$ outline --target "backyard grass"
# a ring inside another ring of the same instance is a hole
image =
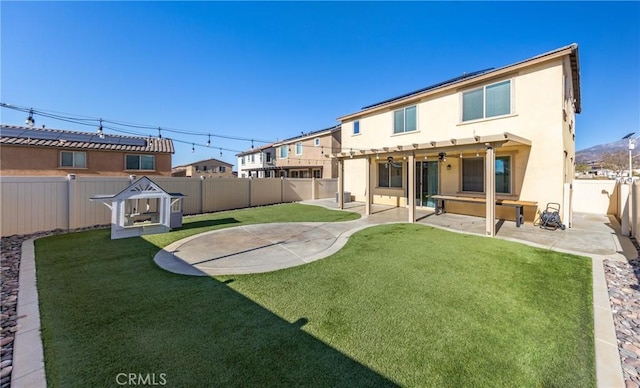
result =
[[[49,386],[115,386],[119,374],[155,375],[157,382],[162,376],[168,386],[279,386],[302,385],[325,386],[595,386],[590,260],[495,239],[456,234],[420,225],[400,224],[377,226],[356,233],[342,250],[328,258],[307,265],[265,274],[216,277],[191,277],[166,273],[151,261],[158,248],[194,232],[264,221],[330,221],[332,217],[358,217],[314,207],[282,205],[188,218],[183,229],[166,234],[111,241],[108,229],[49,237],[36,241],[36,259],[47,382]]]

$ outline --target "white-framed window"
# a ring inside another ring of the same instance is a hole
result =
[[[78,151],[61,151],[60,156],[60,167],[79,168],[87,168],[87,163],[86,152]]]
[[[314,146],[316,147],[320,146],[320,138],[315,138],[314,141]]]
[[[353,122],[353,135],[357,135],[360,134],[360,124],[359,120],[357,120]]]
[[[288,149],[286,145],[282,145],[281,147],[280,145],[280,159],[286,159],[288,156]]]
[[[462,192],[485,192],[484,181],[484,166],[485,162],[483,157],[472,157],[462,159]],[[509,194],[512,192],[512,164],[510,155],[504,156],[496,156],[495,161],[495,185],[496,193]]]
[[[257,155],[259,155],[259,163],[262,163],[263,159],[263,153],[261,152]]]
[[[313,172],[313,178],[319,179],[322,178],[322,173],[321,169],[313,169],[312,174]]]
[[[415,131],[417,130],[417,110],[416,106],[411,106],[398,110],[394,111],[394,134]]]
[[[130,154],[125,156],[125,162],[126,170],[155,170],[155,159],[154,155],[136,155]]]
[[[216,173],[217,171],[217,167],[215,165],[211,165],[210,167],[210,171],[213,173]]]
[[[295,149],[296,155],[302,155],[303,151],[303,147],[302,142],[297,142],[295,146]]]
[[[256,162],[255,161],[255,154],[251,154],[250,157],[251,164],[252,163]]]
[[[267,152],[266,155],[266,163],[270,163],[272,162],[271,153],[272,152]]]
[[[402,187],[402,163],[392,163],[378,163],[378,187],[398,188]]]
[[[465,92],[462,95],[462,122],[505,115],[511,114],[511,80],[507,80]]]
[[[246,163],[245,156],[242,156],[241,161],[241,165],[245,165]]]
[[[226,166],[221,166],[223,165],[219,166],[219,172],[222,173],[226,172]]]

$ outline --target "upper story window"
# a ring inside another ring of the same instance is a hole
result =
[[[262,163],[263,159],[263,153],[261,152],[257,155],[259,155],[259,163]]]
[[[60,167],[81,168],[87,168],[86,157],[86,152],[70,151],[61,151],[60,162]]]
[[[357,135],[360,134],[360,124],[359,120],[355,120],[353,124],[353,135]]]
[[[315,138],[314,141],[314,146],[320,146],[320,138]]]
[[[221,166],[223,165],[219,166],[219,172],[221,173],[226,172],[226,166]]]
[[[152,155],[125,155],[125,164],[127,170],[155,170],[155,157]]]
[[[297,142],[296,145],[296,155],[302,155],[303,151],[303,147],[302,142]]]
[[[245,161],[245,156],[242,156],[241,161],[241,165],[245,165],[246,159]]]
[[[462,98],[463,109],[462,110],[462,121],[468,121],[510,114],[511,112],[511,80],[500,82],[489,85],[463,93]]]
[[[252,163],[256,162],[255,161],[255,154],[251,154],[250,157],[251,164]]]
[[[207,166],[205,165],[203,165],[203,171],[207,171]]]
[[[394,111],[394,134],[408,132],[417,130],[417,111],[416,106],[412,106],[406,108]]]
[[[210,171],[214,173],[216,173],[216,167],[215,165],[211,165],[210,167]]]
[[[280,145],[280,158],[283,159],[287,158],[288,156],[288,149],[286,145],[282,145],[281,147]]]
[[[266,152],[266,162],[269,163],[272,161],[271,154],[271,152]]]

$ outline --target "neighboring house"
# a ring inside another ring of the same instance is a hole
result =
[[[360,201],[365,201],[368,213],[371,203],[409,206],[409,222],[415,222],[415,206],[435,207],[434,195],[480,198],[491,204],[500,199],[537,202],[537,206],[525,208],[525,219],[531,221],[550,202],[561,203],[563,222],[569,223],[571,218],[570,185],[574,177],[575,139],[575,115],[581,111],[581,103],[578,46],[573,44],[508,66],[471,73],[365,107],[360,111],[340,117],[342,129],[342,152],[332,156],[345,166],[338,185]],[[487,221],[496,218],[515,219],[514,211],[503,206],[486,206],[452,200],[445,201],[446,211],[486,216]],[[493,235],[490,225],[494,222],[487,222],[487,234]]]
[[[338,176],[336,160],[327,157],[340,151],[341,137],[341,128],[339,124],[333,127],[309,133],[304,133],[299,136],[274,143],[274,147],[276,156],[275,162],[277,170],[278,176],[293,178],[335,178]]]
[[[0,125],[0,176],[48,176],[74,174],[78,176],[101,176],[156,175],[171,176],[171,158],[174,151],[173,142],[169,139],[163,139],[87,133],[63,130],[44,129],[5,125]]]
[[[251,177],[255,178],[276,177],[275,150],[272,143],[271,144],[245,151],[236,155],[238,159],[238,177],[243,178],[247,178]]]
[[[209,159],[198,161],[185,165],[177,166],[172,169],[171,175],[175,177],[209,177],[228,178],[235,177],[233,174],[233,165],[223,161],[213,158]]]

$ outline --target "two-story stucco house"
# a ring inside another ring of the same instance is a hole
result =
[[[132,175],[171,176],[171,159],[174,152],[173,142],[168,139],[112,135],[61,130],[4,125],[0,125],[0,176],[56,176],[71,174],[79,176],[125,176]]]
[[[272,143],[237,154],[238,162],[238,177],[243,178],[255,178],[276,177],[275,150]]]
[[[275,150],[276,157],[275,161],[279,176],[294,178],[321,178],[325,179],[337,177],[337,160],[328,158],[329,155],[340,152],[341,136],[341,129],[340,124],[326,129],[307,133],[275,143],[273,146]]]
[[[235,177],[233,174],[233,165],[215,158],[208,159],[202,160],[183,165],[172,167],[172,176],[177,177],[196,177],[219,178],[228,178]]]
[[[349,191],[359,201],[364,201],[368,213],[372,204],[390,204],[409,207],[409,222],[415,222],[415,206],[445,207],[446,211],[486,216],[488,236],[495,233],[494,218],[515,219],[517,213],[501,203],[523,203],[525,221],[533,221],[539,209],[543,209],[551,202],[560,204],[563,221],[570,224],[571,212],[570,190],[574,175],[575,141],[575,115],[581,111],[581,103],[578,46],[573,44],[504,67],[471,73],[365,107],[360,111],[340,117],[342,132],[342,152],[332,156],[340,163],[339,192]]]

